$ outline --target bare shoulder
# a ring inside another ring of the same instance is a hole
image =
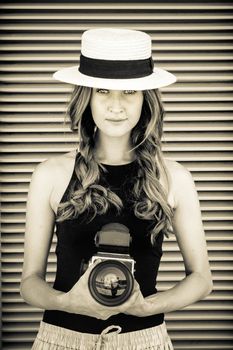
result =
[[[73,160],[76,154],[76,150],[72,150],[72,151],[65,153],[57,155],[54,156],[47,159],[48,163],[53,164],[51,165],[63,166],[65,163]]]
[[[173,177],[173,176],[178,179],[179,179],[181,175],[181,177],[190,177],[191,175],[190,171],[188,169],[178,162],[170,159],[165,158],[164,160],[165,162],[166,167],[171,176]]]
[[[72,150],[72,151],[62,154],[57,155],[50,157],[47,159],[38,164],[33,172],[37,172],[43,174],[43,173],[50,177],[54,179],[54,176],[57,172],[61,174],[61,170],[66,170],[69,165],[74,159],[76,154],[76,150]]]
[[[170,189],[172,193],[175,200],[176,205],[174,206],[177,206],[178,200],[179,195],[180,197],[180,193],[187,191],[187,192],[191,190],[195,192],[195,185],[194,180],[190,171],[184,166],[178,162],[176,161],[165,158],[164,160],[168,175]]]
[[[38,164],[35,168],[32,176],[30,185],[32,193],[37,193],[37,191],[41,191],[41,188],[43,188],[52,209],[56,214],[58,204],[70,179],[74,165],[76,150],[74,150],[63,154],[52,156]]]
[[[36,165],[32,175],[31,182],[31,187],[34,183],[36,187],[37,183],[43,183],[46,187],[47,191],[51,192],[55,188],[57,183],[65,181],[64,180],[71,171],[72,163],[74,160],[75,154],[75,150],[67,153],[53,156],[47,159]]]

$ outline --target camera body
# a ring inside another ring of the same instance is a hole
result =
[[[133,289],[134,283],[135,262],[129,254],[129,248],[131,240],[129,229],[124,225],[117,223],[111,223],[103,226],[95,235],[95,244],[98,249],[97,253],[93,255],[87,264],[83,264],[81,272],[85,272],[86,268],[94,264],[96,260],[101,260],[91,271],[88,281],[89,290],[94,299],[103,305],[110,306],[116,306],[125,302],[129,297]]]
[[[129,254],[125,254],[109,253],[99,252],[95,255],[93,255],[89,261],[88,266],[90,266],[94,264],[96,260],[101,260],[101,262],[112,260],[114,261],[118,261],[126,266],[133,275],[134,275],[135,269],[135,261],[131,257]]]

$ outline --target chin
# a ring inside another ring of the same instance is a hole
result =
[[[113,137],[121,137],[130,133],[130,130],[126,129],[128,130],[122,129],[121,130],[119,129],[117,130],[116,128],[112,129],[107,128],[109,129],[106,130],[102,129],[102,133],[106,135],[106,136]]]
[[[119,132],[114,131],[110,132],[105,132],[105,135],[111,137],[122,137],[128,134],[130,132],[126,131],[128,132]]]

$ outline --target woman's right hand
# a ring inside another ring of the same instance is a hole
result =
[[[117,306],[113,307],[109,307],[102,305],[96,301],[94,299],[91,295],[88,286],[88,278],[92,269],[99,263],[98,259],[94,264],[89,267],[72,288],[69,292],[63,293],[59,296],[60,300],[61,310],[66,312],[80,314],[93,317],[104,320],[108,319],[110,316],[115,315],[122,311]]]

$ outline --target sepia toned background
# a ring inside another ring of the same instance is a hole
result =
[[[72,87],[52,80],[52,73],[60,68],[78,64],[81,34],[86,29],[100,27],[120,27],[144,30],[153,37],[153,57],[157,66],[169,70],[178,77],[178,83],[162,89],[166,113],[163,148],[167,157],[178,161],[191,171],[198,191],[215,289],[206,299],[177,312],[167,313],[166,318],[168,330],[176,350],[214,350],[233,349],[232,338],[232,222],[232,140],[233,78],[232,69],[233,9],[232,2],[208,1],[176,1],[132,2],[115,1],[102,2],[92,1],[80,2],[65,1],[2,1],[0,5],[1,73],[1,139],[2,227],[2,349],[29,349],[36,334],[43,311],[25,303],[19,293],[19,284],[22,270],[26,199],[32,171],[38,163],[53,155],[67,152],[77,147],[77,135],[69,133],[69,125],[64,124],[64,114],[67,100]],[[184,277],[184,268],[175,238],[172,236],[164,241],[164,250],[158,278],[159,291],[170,288]],[[54,240],[48,262],[47,281],[53,282],[56,269],[55,244]]]

